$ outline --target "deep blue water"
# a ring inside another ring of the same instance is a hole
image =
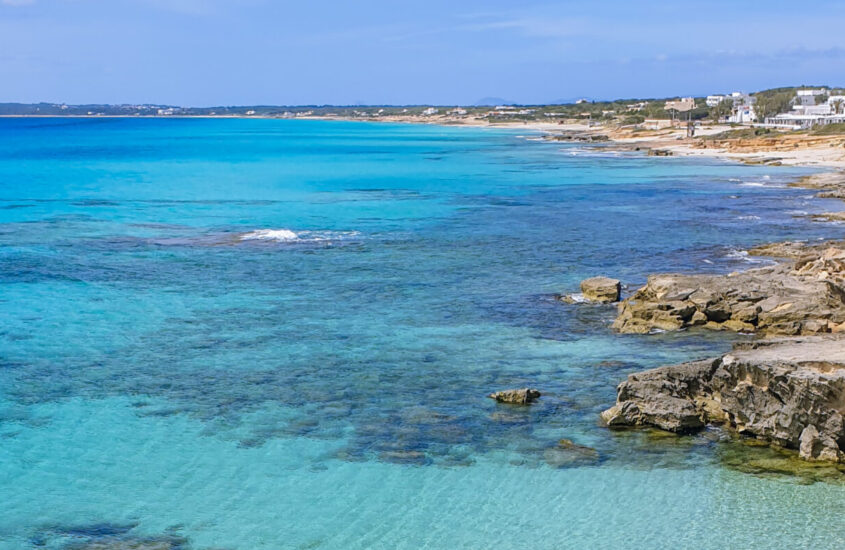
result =
[[[248,120],[0,119],[0,549],[51,548],[148,538],[192,549],[484,548],[506,539],[509,548],[772,548],[841,548],[845,536],[840,510],[845,486],[748,475],[723,464],[724,443],[717,432],[668,441],[634,433],[612,433],[598,425],[598,412],[614,402],[616,384],[632,371],[723,352],[737,336],[698,332],[627,337],[610,332],[613,306],[563,305],[553,294],[576,291],[581,278],[601,274],[621,278],[633,290],[652,272],[743,270],[761,261],[741,253],[749,245],[793,238],[843,237],[843,226],[813,222],[804,214],[842,208],[784,184],[804,170],[742,166],[706,160],[651,158],[531,141],[513,131],[337,122]],[[497,405],[484,396],[494,390],[528,385],[541,389],[543,398],[529,409]],[[595,448],[599,458],[567,455],[554,448],[561,437]]]

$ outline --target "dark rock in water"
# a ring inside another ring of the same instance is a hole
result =
[[[694,431],[709,423],[724,423],[738,432],[781,447],[799,450],[800,457],[808,460],[845,461],[845,336],[817,336],[766,341],[736,346],[732,352],[714,360],[698,361],[654,369],[630,375],[618,388],[617,404],[600,414],[609,427],[648,425],[679,433]]]
[[[793,262],[726,275],[689,275],[667,274],[650,276],[646,285],[620,304],[614,328],[624,333],[648,333],[657,330],[674,330],[697,326],[717,330],[791,336],[845,331],[845,248],[806,246],[806,253]],[[778,254],[798,255],[793,242],[789,247],[773,248]]]
[[[605,277],[593,277],[583,280],[580,284],[581,291],[585,299],[596,302],[605,303],[609,303],[619,301],[621,292],[621,281]]]
[[[178,538],[166,537],[168,538],[132,539],[117,539],[93,541],[81,544],[73,544],[66,547],[66,550],[188,550],[187,540],[182,538]]]
[[[561,439],[556,447],[546,449],[542,455],[547,464],[553,467],[558,468],[587,465],[595,463],[599,461],[599,453],[593,448],[577,444],[568,439]]]
[[[399,464],[414,465],[428,465],[431,461],[424,452],[409,450],[397,450],[395,451],[384,451],[379,454],[379,458],[381,461]]]
[[[492,393],[488,397],[494,399],[498,402],[503,403],[523,405],[529,404],[533,402],[542,395],[538,390],[529,388],[524,388],[522,389],[511,389]]]
[[[664,149],[648,149],[648,156],[658,156],[662,157],[669,156],[673,156],[674,153],[670,150]]]
[[[546,139],[553,141],[576,142],[588,143],[599,142],[605,142],[609,141],[608,135],[586,132],[565,132],[560,134],[546,136]]]

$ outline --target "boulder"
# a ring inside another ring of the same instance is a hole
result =
[[[830,435],[820,433],[814,425],[808,425],[802,432],[800,436],[799,456],[805,460],[816,461],[837,461],[841,460],[843,454],[836,442]]]
[[[526,405],[531,403],[541,396],[541,394],[538,390],[529,388],[525,388],[521,389],[510,389],[492,393],[488,397],[502,403],[522,405]]]
[[[592,277],[582,281],[580,287],[584,298],[590,301],[605,303],[617,302],[620,298],[621,292],[621,281],[605,277]]]
[[[799,450],[801,457],[810,460],[842,461],[845,455],[845,336],[810,336],[740,344],[731,352],[714,360],[696,361],[632,374],[617,388],[617,404],[600,414],[608,427],[651,426],[678,433],[693,432],[709,423],[722,423],[739,432],[782,447]]]

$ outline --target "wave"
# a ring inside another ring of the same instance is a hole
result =
[[[740,184],[741,186],[752,187],[764,187],[767,185],[766,184],[759,182],[744,182]]]
[[[766,258],[757,257],[749,255],[747,250],[731,249],[724,257],[734,260],[742,261],[751,264],[770,264],[775,263],[774,261]]]
[[[737,219],[740,220],[750,221],[761,220],[760,216],[752,215],[745,215],[741,216],[738,216]]]
[[[241,240],[264,240],[282,242],[289,242],[299,240],[299,235],[291,230],[285,229],[260,229],[241,234],[238,238]]]
[[[242,233],[237,236],[238,242],[251,241],[281,243],[328,243],[346,240],[360,236],[359,231],[317,231],[305,230],[296,232],[287,228],[275,229],[268,229],[264,228]]]

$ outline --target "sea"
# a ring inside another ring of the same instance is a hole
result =
[[[836,471],[798,466],[794,455],[755,445],[717,427],[684,438],[648,430],[612,431],[600,425],[599,412],[615,403],[615,386],[631,372],[722,353],[747,336],[705,331],[620,336],[611,329],[615,306],[560,302],[556,295],[577,292],[581,279],[599,275],[619,278],[628,296],[654,272],[723,273],[771,264],[746,252],[749,247],[770,241],[845,238],[845,226],[812,218],[843,206],[787,184],[811,170],[773,166],[750,166],[703,158],[654,158],[607,148],[545,142],[530,130],[311,120],[72,118],[0,118],[0,549],[178,550],[363,549],[836,549],[845,547],[845,483]],[[536,387],[543,396],[531,406],[502,405],[487,397],[492,391]]]

